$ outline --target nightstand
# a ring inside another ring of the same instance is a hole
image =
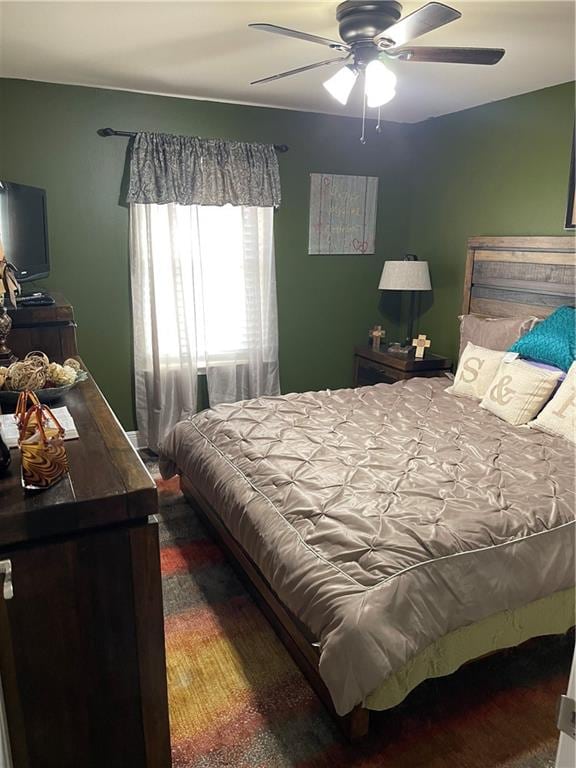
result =
[[[368,346],[359,346],[354,349],[354,387],[367,386],[379,383],[390,383],[414,377],[435,377],[443,375],[451,370],[452,364],[450,359],[429,353],[422,359],[416,359],[412,356],[408,357],[391,354],[386,351],[376,351]]]

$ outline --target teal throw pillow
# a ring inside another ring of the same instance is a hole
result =
[[[576,358],[576,311],[573,307],[561,306],[548,317],[519,339],[508,350],[517,353],[523,358],[528,358],[550,364],[567,371]]]

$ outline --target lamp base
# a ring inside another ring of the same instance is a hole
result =
[[[18,359],[12,352],[7,345],[6,341],[12,326],[12,321],[5,307],[0,306],[0,366],[7,367]]]

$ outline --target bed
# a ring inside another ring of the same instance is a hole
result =
[[[207,519],[254,588],[264,611],[322,699],[335,715],[350,738],[362,737],[368,729],[369,711],[394,707],[424,679],[448,674],[469,661],[540,635],[565,633],[574,623],[574,447],[565,440],[534,430],[510,426],[469,400],[447,395],[448,379],[419,379],[348,390],[302,393],[218,406],[176,426],[161,447],[161,469],[164,476],[180,473],[185,495]],[[574,241],[570,238],[475,238],[469,242],[463,301],[463,311],[510,317],[531,314],[544,317],[567,299],[574,286]]]

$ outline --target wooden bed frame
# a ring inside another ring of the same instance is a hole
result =
[[[574,280],[576,260],[574,237],[476,237],[469,240],[464,284],[462,312],[496,317],[535,316],[544,318],[560,305],[574,303]],[[230,533],[211,504],[201,496],[186,477],[182,475],[182,489],[187,499],[209,524],[230,556],[232,562],[246,579],[259,605],[294,659],[347,738],[354,742],[369,733],[369,709],[359,706],[344,718],[336,714],[329,692],[319,674],[319,651],[311,642],[287,608],[276,595],[254,562]]]
[[[462,308],[462,314],[472,313],[492,317],[523,317],[534,316],[544,319],[560,305],[575,303],[575,238],[571,236],[553,237],[473,237],[468,242]]]

